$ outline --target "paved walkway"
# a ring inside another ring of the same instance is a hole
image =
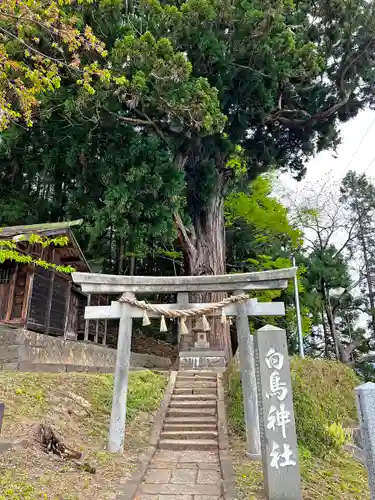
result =
[[[222,493],[222,479],[220,469],[218,452],[212,451],[194,451],[186,450],[180,451],[158,450],[154,457],[145,476],[143,483],[137,496],[137,500],[220,500]]]
[[[223,482],[220,466],[217,427],[217,377],[216,373],[198,372],[182,372],[178,373],[174,390],[168,410],[161,436],[159,447],[152,460],[137,494],[136,500],[218,500],[222,498],[223,490],[222,486]]]

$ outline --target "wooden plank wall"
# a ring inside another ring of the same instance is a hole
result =
[[[0,320],[5,319],[8,302],[9,290],[9,283],[0,283]]]
[[[46,308],[48,301],[50,290],[50,272],[42,268],[38,268],[34,275],[29,308],[27,326],[29,329],[45,333],[47,323],[47,319]]]
[[[12,310],[11,314],[11,318],[17,319],[22,317],[22,313],[25,293],[26,284],[27,276],[27,266],[23,266],[19,265],[15,283],[13,298]]]
[[[10,290],[12,281],[16,278],[13,276],[16,268],[15,264],[8,261],[0,265],[0,319],[6,319],[9,300]]]
[[[67,278],[55,274],[52,287],[52,296],[50,312],[50,319],[49,324],[48,333],[56,335],[63,335],[65,330],[65,325],[67,309],[67,295],[69,291],[69,282]]]
[[[70,288],[69,277],[64,277],[39,267],[35,272],[32,285],[27,325],[29,329],[60,336],[64,335],[66,321],[67,303],[67,297]]]

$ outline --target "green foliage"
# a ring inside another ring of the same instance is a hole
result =
[[[1,34],[0,51],[1,60],[0,87],[0,132],[16,121],[24,121],[29,128],[33,125],[35,111],[44,95],[60,88],[62,78],[67,68],[76,78],[80,75],[80,82],[87,91],[94,91],[90,84],[94,76],[102,80],[108,79],[108,70],[104,71],[95,63],[85,65],[80,59],[91,54],[101,59],[107,56],[104,44],[98,40],[89,26],[84,26],[82,16],[77,8],[71,9],[63,7],[71,4],[71,0],[60,0],[56,4],[42,0],[2,0],[0,8],[0,30]],[[79,4],[92,4],[91,0],[80,0]]]
[[[307,264],[306,280],[311,284],[314,284],[317,290],[322,291],[322,280],[329,289],[347,288],[351,281],[349,271],[347,258],[338,252],[332,244],[322,251],[318,249],[309,254],[306,260]]]
[[[359,258],[365,263],[364,278],[360,284],[362,295],[362,306],[366,311],[370,318],[369,325],[371,325],[373,336],[375,335],[375,303],[373,293],[373,286],[371,280],[371,272],[375,265],[375,184],[363,174],[358,174],[350,170],[342,181],[340,189],[341,193],[341,205],[350,212],[350,223],[356,228],[353,239],[350,243],[349,247],[351,252],[355,258]]]
[[[302,243],[302,235],[301,231],[291,225],[288,215],[288,210],[275,198],[271,196],[272,188],[272,184],[270,179],[263,176],[258,176],[249,186],[249,193],[235,191],[227,196],[225,203],[226,217],[227,226],[233,226],[240,218],[249,225],[253,232],[253,237],[254,241],[265,246],[275,240],[282,240],[282,245],[287,239],[291,248],[298,248]]]
[[[10,157],[6,141],[0,145],[0,156],[4,162],[4,168],[0,174],[1,181],[0,190],[0,224],[4,225],[58,220],[62,217],[68,219],[83,218],[86,222],[77,236],[88,257],[102,262],[106,272],[119,272],[118,265],[121,255],[142,255],[146,257],[171,243],[176,234],[171,214],[182,206],[181,196],[184,187],[183,173],[174,167],[171,153],[155,135],[139,133],[128,127],[113,123],[108,128],[103,125],[98,131],[92,130],[92,124],[88,122],[76,127],[65,121],[62,128],[60,119],[39,122],[26,134],[21,133]],[[6,183],[14,163],[22,165],[22,176],[16,178],[10,188]],[[39,181],[34,185],[34,178]]]
[[[332,446],[330,447],[337,449],[338,451],[342,449],[343,445],[348,442],[351,438],[351,433],[346,429],[341,424],[333,423],[327,427],[327,431],[331,439]]]
[[[51,245],[58,246],[66,246],[68,243],[68,238],[63,236],[59,237],[51,238],[46,237],[35,234],[30,235],[22,235],[12,240],[0,240],[0,264],[6,261],[11,261],[24,264],[31,264],[36,265],[45,269],[54,269],[59,272],[70,273],[75,271],[75,267],[69,266],[56,265],[56,264],[47,262],[42,259],[21,253],[17,248],[17,243],[21,241],[28,241],[29,245],[37,244],[44,248],[45,248]]]
[[[291,305],[286,307],[285,317],[285,321],[287,326],[286,330],[289,335],[294,335],[297,331],[297,318],[295,306]],[[311,316],[311,310],[306,306],[300,307],[302,328],[302,332],[304,337],[305,337],[311,333],[313,322]],[[306,298],[302,294],[302,299]]]
[[[362,363],[358,364],[355,366],[355,370],[357,374],[363,381],[364,382],[374,382],[375,384],[375,368],[372,362],[370,363]]]
[[[237,271],[256,271],[291,267],[290,256],[293,250],[302,244],[302,233],[290,223],[287,209],[271,195],[272,187],[270,178],[260,176],[249,184],[246,192],[236,190],[227,196],[225,203],[226,227],[228,246],[231,250],[228,265]]]
[[[299,445],[308,449],[314,456],[323,457],[336,447],[345,432],[339,433],[340,426],[347,427],[356,422],[356,410],[354,396],[354,389],[358,384],[358,380],[352,370],[337,362],[319,360],[294,358],[291,363],[291,371],[297,435]],[[228,412],[230,425],[236,434],[245,435],[242,393],[239,371],[232,365],[228,372],[226,380],[226,387],[228,399]]]

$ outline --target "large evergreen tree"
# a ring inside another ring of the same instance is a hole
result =
[[[95,128],[90,122],[72,123],[73,114],[69,120],[62,120],[57,117],[43,118],[27,133],[21,130],[15,138],[10,130],[0,146],[0,159],[2,167],[0,174],[0,225],[20,224],[83,218],[85,222],[80,235],[81,242],[90,258],[104,271],[123,273],[128,266],[126,256],[148,253],[169,244],[176,234],[172,217],[173,212],[180,208],[181,200],[175,195],[183,191],[183,174],[173,167],[173,158],[157,136],[123,126],[114,122],[110,128],[103,127]]]
[[[374,2],[365,0],[311,1],[272,0],[266,1],[201,0],[175,1],[143,0],[136,2],[106,1],[78,3],[61,2],[59,9],[66,9],[71,15],[76,9],[82,24],[87,23],[106,45],[108,52],[105,63],[95,52],[82,51],[78,63],[89,70],[80,77],[75,76],[71,65],[69,71],[61,71],[62,85],[74,89],[69,97],[64,96],[59,107],[52,110],[55,115],[76,112],[94,128],[111,129],[124,124],[157,136],[169,150],[175,168],[185,174],[187,211],[175,210],[174,215],[185,260],[186,273],[195,274],[225,273],[224,200],[233,184],[232,160],[240,153],[250,179],[271,168],[290,169],[298,178],[304,174],[306,161],[313,153],[336,145],[339,141],[338,124],[356,115],[359,110],[374,104],[375,74],[374,69],[375,21]],[[38,43],[30,36],[29,44]]]

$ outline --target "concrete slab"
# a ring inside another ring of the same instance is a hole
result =
[[[182,495],[186,494],[195,495],[202,495],[221,496],[221,487],[216,485],[198,485],[176,484],[167,484],[163,485],[151,484],[143,484],[141,487],[141,493],[151,494],[166,495]]]
[[[197,474],[197,470],[195,469],[177,469],[173,471],[172,476],[170,482],[172,484],[179,484],[194,485],[196,481]]]

